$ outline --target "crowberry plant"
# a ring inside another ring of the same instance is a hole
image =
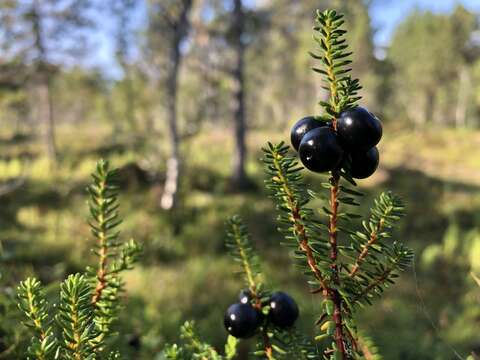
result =
[[[403,214],[404,206],[401,199],[389,192],[381,194],[375,201],[369,217],[356,225],[357,214],[350,212],[362,195],[355,187],[354,178],[364,178],[372,175],[378,164],[378,151],[374,146],[379,142],[382,135],[381,122],[367,110],[356,104],[362,98],[357,94],[361,87],[358,79],[352,79],[350,75],[348,46],[346,42],[343,16],[332,10],[317,13],[314,37],[319,46],[319,51],[311,53],[312,57],[320,62],[321,66],[312,69],[322,76],[322,86],[329,94],[328,101],[320,101],[325,113],[314,118],[320,122],[330,122],[332,127],[316,127],[305,133],[300,142],[299,151],[300,158],[306,168],[316,172],[328,172],[328,182],[322,183],[328,192],[328,204],[322,208],[326,221],[322,221],[309,206],[310,200],[317,195],[305,187],[297,158],[289,154],[289,147],[282,143],[276,145],[270,144],[264,149],[266,169],[268,175],[267,186],[274,198],[280,213],[279,218],[281,229],[293,250],[297,261],[309,278],[312,293],[319,295],[323,310],[314,323],[318,326],[318,334],[315,339],[323,348],[320,354],[309,354],[314,358],[339,359],[343,360],[365,358],[371,351],[364,348],[366,342],[360,339],[355,322],[355,315],[363,305],[370,304],[375,296],[379,296],[409,264],[413,256],[412,251],[399,242],[390,240],[391,230]]]
[[[31,329],[32,337],[27,352],[28,358],[41,360],[58,359],[110,359],[119,358],[120,355],[116,349],[109,349],[108,339],[115,333],[112,325],[117,317],[120,306],[120,296],[123,290],[121,273],[132,268],[141,252],[141,247],[134,241],[121,241],[117,227],[121,222],[118,211],[119,205],[118,200],[117,171],[109,168],[108,162],[99,160],[96,171],[92,175],[93,181],[88,190],[90,197],[89,207],[91,216],[89,223],[93,236],[98,241],[93,251],[98,259],[97,267],[87,268],[85,272],[71,275],[60,285],[60,296],[56,305],[52,305],[47,302],[44,288],[38,279],[28,278],[18,286],[18,305],[26,318],[25,325]]]

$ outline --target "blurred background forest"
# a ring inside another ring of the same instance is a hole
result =
[[[372,337],[386,359],[452,359],[480,349],[480,290],[469,274],[480,272],[480,2],[475,0],[342,1],[314,0],[0,0],[0,359],[21,359],[27,334],[19,324],[19,315],[12,300],[17,282],[28,275],[36,275],[45,283],[56,283],[68,273],[80,271],[92,261],[85,188],[96,161],[102,156],[121,169],[123,236],[136,238],[146,247],[141,265],[127,275],[126,308],[119,323],[123,333],[117,340],[129,358],[154,359],[165,343],[177,340],[179,327],[186,319],[195,319],[202,337],[219,347],[227,336],[222,324],[224,308],[234,301],[241,287],[224,247],[223,223],[227,214],[240,213],[247,221],[272,286],[289,291],[300,303],[302,316],[299,326],[310,332],[318,303],[308,292],[303,276],[295,270],[276,230],[274,208],[264,189],[260,148],[268,141],[288,140],[290,126],[302,116],[318,113],[322,93],[318,76],[310,70],[312,63],[307,51],[315,49],[311,31],[315,8],[333,7],[345,13],[353,55],[353,71],[364,87],[362,104],[378,115],[384,123],[380,170],[370,179],[359,183],[368,201],[384,189],[392,189],[408,202],[408,215],[396,235],[416,250],[415,266],[384,297],[360,317],[361,330]],[[308,176],[312,188],[319,188],[321,177]],[[54,299],[58,289],[51,285],[49,293]]]

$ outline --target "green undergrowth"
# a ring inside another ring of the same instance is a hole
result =
[[[171,215],[161,212],[157,207],[164,171],[164,155],[153,159],[153,145],[138,139],[136,144],[120,138],[118,143],[106,144],[87,130],[78,135],[70,129],[60,129],[62,159],[57,169],[51,170],[46,159],[41,156],[41,145],[33,140],[9,141],[9,135],[0,136],[0,179],[3,183],[19,177],[25,177],[22,187],[1,196],[0,219],[1,264],[9,267],[0,279],[0,288],[7,289],[27,275],[36,275],[45,283],[56,281],[68,274],[83,269],[91,260],[90,248],[85,189],[92,169],[99,156],[107,157],[114,167],[120,167],[122,177],[121,212],[125,220],[121,227],[125,238],[133,237],[146,247],[141,265],[126,276],[128,294],[126,310],[120,320],[124,335],[117,340],[132,358],[152,359],[166,342],[176,340],[179,326],[187,319],[194,319],[199,332],[215,346],[222,346],[226,337],[222,324],[222,313],[237,296],[238,286],[224,247],[223,222],[228,215],[239,213],[248,225],[257,249],[267,266],[265,271],[277,289],[288,289],[299,303],[301,310],[299,326],[306,331],[311,328],[311,314],[318,312],[311,297],[307,295],[299,274],[286,264],[291,261],[278,244],[280,237],[276,231],[273,207],[264,190],[260,149],[267,139],[274,141],[285,137],[285,133],[274,134],[258,131],[250,135],[248,171],[257,187],[250,192],[239,194],[229,188],[230,162],[232,143],[228,132],[203,134],[188,141],[183,147],[187,160],[182,185],[181,208]],[[408,207],[407,215],[397,233],[417,254],[414,271],[409,271],[375,308],[367,309],[359,322],[383,352],[384,359],[452,359],[450,344],[465,355],[475,345],[479,314],[477,288],[468,273],[478,265],[475,258],[468,255],[471,247],[480,248],[480,237],[473,232],[480,226],[480,157],[478,151],[479,132],[466,133],[449,130],[414,134],[409,131],[396,129],[385,133],[380,172],[365,183],[366,205],[384,189],[390,189],[404,198]],[[313,188],[320,186],[321,178],[307,177]],[[59,289],[49,289],[48,293],[57,294]],[[313,202],[313,206],[322,204],[319,198]]]

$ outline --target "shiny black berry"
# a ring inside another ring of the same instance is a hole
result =
[[[373,174],[376,170],[378,166],[379,162],[379,153],[377,148],[375,146],[366,152],[356,152],[351,154],[351,161],[350,174],[353,178],[362,179],[367,178]]]
[[[314,129],[320,127],[328,126],[332,124],[320,120],[316,120],[313,116],[308,116],[301,119],[292,127],[290,137],[292,146],[298,151],[300,143],[305,134]]]
[[[333,129],[328,127],[321,127],[309,131],[303,138],[300,144],[299,151],[300,158],[304,166],[310,170],[316,172],[324,172],[336,169],[342,160],[344,152]]]
[[[351,151],[367,151],[378,143],[382,136],[382,126],[380,121],[371,113],[363,107],[357,106],[341,113],[337,121],[337,132],[344,147]]]
[[[293,298],[287,294],[283,292],[276,292],[271,295],[270,301],[270,309],[269,316],[272,323],[277,326],[284,328],[293,326],[299,315],[299,310],[297,305]]]
[[[249,304],[235,303],[228,308],[225,314],[224,319],[224,324],[227,331],[233,336],[237,338],[247,338],[253,335],[261,323],[261,313]]]
[[[251,302],[249,301],[251,301],[253,297],[251,292],[247,289],[244,289],[240,291],[239,298],[240,303],[246,304]]]

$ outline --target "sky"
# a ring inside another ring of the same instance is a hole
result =
[[[480,0],[373,0],[371,7],[371,21],[375,32],[374,39],[375,45],[379,48],[387,46],[396,28],[408,14],[416,9],[427,10],[437,13],[450,13],[458,3],[462,4],[467,9],[480,15]],[[121,77],[121,72],[116,64],[114,60],[114,45],[111,40],[109,34],[112,30],[112,24],[106,19],[101,19],[102,29],[99,33],[95,41],[97,50],[87,63],[88,66],[96,66],[101,68],[109,77],[116,78]],[[137,10],[135,16],[135,22],[140,23],[146,20],[146,10],[144,6],[140,6]],[[254,6],[257,0],[245,0],[246,6]]]
[[[427,10],[437,13],[447,13],[452,12],[456,5],[460,3],[467,9],[472,12],[476,13],[480,15],[480,0],[377,0],[373,2],[370,14],[373,27],[376,30],[374,40],[376,46],[387,46],[396,28],[408,14],[416,9]]]

